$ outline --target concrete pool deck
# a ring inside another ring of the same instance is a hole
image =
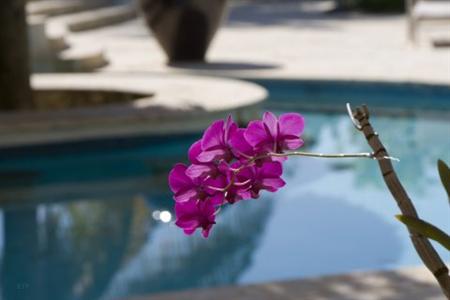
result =
[[[434,278],[425,268],[418,267],[416,268],[407,268],[393,271],[377,272],[357,272],[343,275],[327,276],[316,278],[287,281],[235,287],[225,287],[196,290],[142,297],[133,297],[126,300],[229,300],[233,299],[240,300],[446,300]]]
[[[247,79],[303,79],[404,82],[426,83],[450,85],[450,48],[431,48],[427,26],[422,32],[422,44],[415,48],[407,42],[405,17],[400,15],[331,14],[326,12],[330,8],[330,1],[284,1],[280,3],[249,4],[241,1],[231,7],[228,20],[219,32],[210,49],[207,63],[186,64],[168,67],[163,52],[140,18],[116,25],[80,32],[66,32],[64,37],[71,46],[71,51],[80,52],[87,51],[93,47],[102,49],[110,65],[82,78],[71,74],[70,85],[81,86],[91,79],[94,86],[102,77],[115,76],[133,88],[144,78],[170,77],[175,74],[184,76],[184,81],[196,81],[197,92],[188,99],[183,95],[186,88],[176,84],[170,90],[151,83],[145,86],[146,92],[166,95],[169,90],[176,101],[163,100],[167,104],[185,111],[196,96],[207,100],[212,105],[233,102],[221,110],[244,106],[249,97],[230,92],[227,84],[210,88],[209,78],[196,76],[201,75]],[[255,100],[262,101],[264,97],[260,91],[251,96]],[[53,75],[53,82],[61,82],[60,75]],[[118,85],[111,82],[108,88],[112,89]],[[49,75],[36,74],[35,79]],[[245,98],[242,106],[240,98]],[[436,29],[442,32],[442,26]]]
[[[407,21],[404,15],[373,15],[324,13],[329,8],[327,0],[313,2],[292,2],[257,4],[250,4],[241,3],[230,8],[229,18],[216,37],[209,51],[207,64],[192,64],[170,67],[165,64],[165,57],[159,46],[140,19],[114,26],[78,34],[72,34],[68,37],[72,45],[81,47],[94,43],[102,46],[110,63],[102,72],[186,73],[245,78],[318,79],[382,81],[450,84],[450,48],[432,48],[432,38],[437,35],[442,36],[450,36],[450,23],[445,23],[434,26],[424,26],[420,31],[419,45],[413,46],[407,41]]]
[[[199,132],[213,121],[233,113],[236,122],[245,123],[259,115],[261,104],[268,96],[265,89],[255,84],[232,79],[183,75],[159,76],[154,75],[95,73],[93,74],[39,74],[32,77],[32,83],[35,91],[49,91],[60,97],[69,97],[69,93],[77,91],[90,94],[94,102],[99,102],[103,93],[128,95],[129,100],[122,103],[112,103],[95,106],[86,106],[48,110],[24,111],[0,113],[0,148],[36,144],[73,141],[96,138],[117,137],[142,134],[146,135],[181,134]]]

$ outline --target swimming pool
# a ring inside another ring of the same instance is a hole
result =
[[[285,179],[288,185],[276,194],[266,194],[259,200],[242,202],[223,210],[210,238],[206,241],[198,235],[188,238],[169,220],[173,203],[166,182],[167,173],[174,162],[186,160],[186,150],[198,135],[182,135],[171,137],[132,137],[120,140],[110,139],[75,143],[0,150],[0,191],[1,195],[0,240],[1,287],[3,300],[38,299],[108,299],[173,290],[232,284],[243,284],[324,275],[360,270],[385,269],[422,264],[411,246],[406,229],[393,218],[398,209],[384,186],[376,162],[369,160],[325,160],[305,158],[291,158],[286,164]],[[414,93],[404,87],[394,87],[409,93],[390,94],[388,89],[379,90],[367,84],[385,99],[397,99],[392,105],[400,109],[403,102],[407,108],[404,114],[393,116],[372,116],[373,124],[391,153],[402,160],[394,166],[423,219],[432,221],[450,233],[450,210],[435,167],[438,157],[450,163],[450,119],[444,117],[450,97],[450,90],[433,91],[427,102],[413,106],[406,95]],[[329,105],[333,99],[358,99],[362,96],[351,89],[336,91],[336,84],[309,82],[326,95],[321,98],[299,91],[312,91],[307,82],[290,82],[291,88],[282,87],[286,82],[264,81],[272,96],[267,106],[279,113],[287,109],[303,112],[307,123],[306,132],[307,150],[323,152],[352,152],[369,150],[363,136],[355,131],[347,116],[337,112],[340,105]],[[392,103],[377,102],[372,91],[370,99],[361,99],[381,108]],[[437,246],[441,255],[450,263],[450,255]],[[428,118],[437,110],[438,118]],[[314,104],[323,109],[314,111]],[[420,116],[425,110],[427,118]]]

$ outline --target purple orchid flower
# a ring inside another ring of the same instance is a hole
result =
[[[258,198],[261,190],[266,190],[270,192],[275,192],[286,184],[281,178],[282,172],[282,163],[275,161],[265,161],[258,165],[251,165],[247,166],[238,162],[234,163],[228,171],[228,179],[231,184],[227,190],[225,195],[225,199],[228,203],[232,204],[238,201]],[[235,173],[232,171],[239,169],[239,172]]]
[[[183,164],[177,164],[171,171],[169,175],[169,185],[174,195],[174,201],[181,203],[193,200],[202,201],[208,198],[214,198],[213,202],[218,204],[223,202],[223,194],[219,191],[226,186],[225,178],[208,178],[203,180],[202,178],[192,178],[186,174],[188,167]]]
[[[270,192],[275,192],[279,189],[285,185],[285,181],[281,178],[282,172],[282,164],[276,160],[272,162],[263,162],[260,167],[255,165],[247,168],[242,171],[250,173],[247,176],[251,178],[252,180],[250,187],[247,191],[241,191],[240,195],[244,198],[248,199],[252,198],[254,199],[259,198],[259,194],[261,190],[266,190]]]
[[[290,150],[299,148],[303,145],[303,141],[300,137],[304,128],[304,119],[299,113],[287,113],[280,116],[279,119],[271,112],[264,113],[262,121],[258,120],[250,122],[244,134],[246,141],[253,147],[261,151],[280,153],[284,150]]]
[[[238,128],[230,115],[226,120],[219,120],[212,123],[206,130],[201,140],[201,146],[202,152],[198,155],[196,159],[201,162],[205,163],[223,159],[226,161],[231,161],[234,157],[231,148],[229,144],[229,139]]]
[[[182,228],[185,234],[192,235],[197,228],[202,228],[202,234],[206,239],[209,235],[210,230],[215,223],[215,217],[216,209],[214,203],[211,201],[199,201],[191,200],[186,202],[180,203],[176,203],[175,207],[176,219],[175,223],[178,227]]]
[[[202,177],[205,178],[209,176],[213,178],[216,178],[221,175],[218,169],[216,164],[213,162],[200,162],[197,158],[202,152],[201,144],[203,140],[199,140],[192,144],[188,152],[189,159],[192,164],[188,167],[186,171],[186,175],[192,178]]]
[[[245,170],[248,168],[239,161],[237,161],[230,166],[223,162],[219,167],[222,171],[227,177],[228,184],[228,188],[225,194],[225,199],[229,204],[233,204],[238,201],[243,200],[251,186],[252,178],[252,173]],[[240,172],[235,173],[235,169],[236,170],[243,166],[245,167]]]
[[[304,121],[302,116],[296,113],[283,114],[278,118],[270,112],[265,112],[262,121],[251,121],[247,128],[238,128],[230,115],[227,119],[213,122],[206,130],[201,140],[195,142],[190,148],[188,154],[191,165],[176,164],[169,174],[169,185],[174,195],[176,217],[176,225],[182,228],[186,234],[192,234],[197,228],[201,228],[204,237],[208,237],[210,230],[215,222],[215,216],[218,208],[227,203],[232,204],[242,200],[258,198],[262,190],[275,192],[285,185],[282,175],[282,163],[287,157],[275,157],[272,153],[281,153],[285,150],[293,150],[303,145],[303,141],[300,137],[304,128]]]
[[[229,144],[232,148],[233,153],[238,159],[242,161],[246,161],[256,156],[257,154],[253,146],[248,143],[244,136],[246,129],[242,128],[238,128],[237,130],[233,132],[230,138],[229,143]]]

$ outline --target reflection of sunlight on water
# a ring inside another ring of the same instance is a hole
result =
[[[171,213],[168,211],[162,211],[160,215],[160,220],[165,223],[167,223],[171,221],[172,217]]]
[[[172,219],[172,214],[168,211],[158,211],[158,210],[154,212],[153,213],[152,215],[155,220],[160,221],[164,223],[169,223]]]
[[[156,221],[160,221],[164,223],[168,223],[172,220],[172,216],[171,212],[164,210],[166,211],[162,211],[156,210],[152,213],[152,218]]]
[[[160,219],[160,213],[162,213],[158,210],[154,210],[156,211],[152,212],[152,218],[157,221],[161,220]]]

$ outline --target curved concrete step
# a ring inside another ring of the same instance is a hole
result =
[[[80,31],[118,23],[126,21],[135,18],[137,14],[135,8],[131,5],[122,5],[118,6],[108,7],[85,12],[51,18],[46,25],[46,31],[51,50],[57,55],[54,64],[54,71],[79,72],[90,72],[101,67],[107,66],[108,62],[102,50],[97,47],[91,46],[76,48],[70,48],[65,37],[72,31]],[[59,55],[56,54],[61,51]]]
[[[66,19],[67,28],[72,32],[76,32],[93,29],[101,27],[115,24],[131,20],[137,17],[137,13],[136,8],[131,5],[119,5],[121,6],[116,6],[97,9],[84,12],[71,16]]]
[[[79,48],[70,48],[66,38],[69,31],[77,31],[90,29],[113,24],[129,20],[136,17],[136,11],[134,7],[130,5],[122,5],[118,6],[108,7],[86,12],[72,14],[49,19],[46,15],[29,15],[30,33],[30,38],[33,50],[33,69],[39,72],[91,72],[108,64],[108,62],[101,48],[91,46]]]
[[[51,35],[47,34],[46,29],[46,16],[28,16],[27,20],[28,24],[28,37],[30,45],[30,51],[32,66],[32,71],[37,72],[89,72],[101,67],[107,66],[108,62],[103,51],[99,47],[93,46],[85,46],[70,49],[66,41],[65,36],[62,32],[57,33],[55,32]]]
[[[107,5],[107,2],[100,0],[44,0],[40,0],[27,3],[27,13],[33,15],[39,14],[37,15],[55,16],[62,15],[84,11],[96,8]]]
[[[62,35],[58,36],[47,36],[50,46],[51,49],[56,52],[60,52],[68,49],[70,46],[67,41],[65,37]]]
[[[70,32],[75,32],[92,29],[115,24],[127,21],[137,17],[137,13],[135,7],[131,5],[119,5],[115,6],[105,7],[83,12],[51,18],[48,22],[47,27],[47,32],[49,36],[59,36],[67,34]]]
[[[105,55],[103,50],[98,47],[94,46],[78,48],[72,48],[61,52],[59,56],[58,69],[65,71],[74,72],[91,72],[97,69],[108,65],[108,61]]]
[[[43,0],[39,1],[34,1],[30,3],[27,3],[27,14],[37,14],[41,15],[52,16],[80,11],[85,9],[86,5],[83,1],[79,0],[66,0],[68,1],[60,0]]]

